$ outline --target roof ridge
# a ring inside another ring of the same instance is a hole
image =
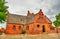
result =
[[[14,15],[19,16],[23,16],[25,15],[21,15],[13,14],[9,13],[9,15]],[[27,17],[26,15],[25,17]]]

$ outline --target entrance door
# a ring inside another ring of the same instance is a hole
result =
[[[45,32],[45,26],[43,24],[42,28],[42,32]]]

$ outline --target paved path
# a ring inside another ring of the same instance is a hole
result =
[[[4,35],[6,34],[0,35],[0,39],[60,39],[60,32],[59,34],[55,33],[56,34],[52,33],[50,34],[46,34],[34,35],[25,35],[27,34],[23,35]]]

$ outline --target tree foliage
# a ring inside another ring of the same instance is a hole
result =
[[[54,17],[56,17],[56,19],[53,23],[56,27],[60,26],[60,13]]]
[[[0,23],[7,21],[6,20],[7,9],[8,7],[4,5],[8,2],[5,2],[5,0],[0,0]]]

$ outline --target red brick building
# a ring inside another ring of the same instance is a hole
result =
[[[29,10],[27,16],[17,15],[8,13],[7,18],[7,23],[6,30],[6,34],[21,34],[23,29],[24,30],[25,30],[27,34],[35,34],[46,33],[55,32],[56,30],[53,26],[52,28],[52,24],[51,20],[49,20],[47,16],[44,15],[41,9],[40,10],[37,14],[32,13],[31,14]]]

